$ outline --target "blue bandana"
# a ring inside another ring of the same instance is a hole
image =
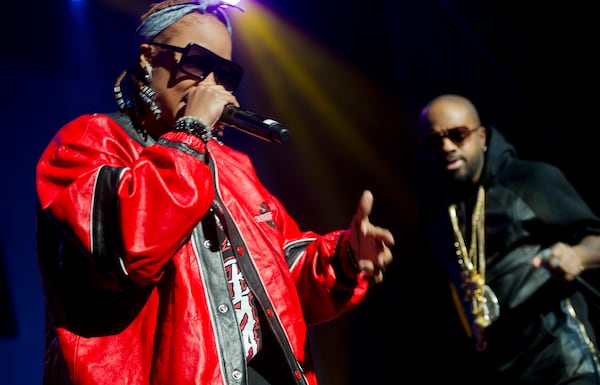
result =
[[[163,9],[152,14],[141,23],[136,30],[133,41],[135,51],[140,44],[152,41],[157,35],[184,16],[192,12],[207,13],[217,16],[222,23],[226,26],[230,36],[232,33],[231,25],[227,15],[224,9],[230,7],[234,7],[244,11],[240,8],[220,0],[196,0],[198,1],[182,4],[174,5]]]

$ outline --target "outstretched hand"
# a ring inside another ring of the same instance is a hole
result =
[[[377,283],[381,282],[387,265],[391,263],[393,258],[390,247],[394,245],[394,239],[392,234],[389,230],[372,224],[368,218],[372,210],[374,197],[370,191],[365,190],[360,198],[356,213],[353,218],[349,229],[350,233],[349,239],[350,245],[356,257],[359,268],[363,271]]]

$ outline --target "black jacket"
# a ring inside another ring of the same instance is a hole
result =
[[[486,192],[485,225],[486,283],[497,296],[500,307],[500,316],[486,331],[487,348],[482,352],[472,352],[486,376],[486,385],[493,379],[505,384],[535,383],[552,384],[575,373],[589,373],[598,380],[599,363],[593,328],[588,318],[588,306],[576,283],[566,284],[552,279],[546,269],[535,269],[531,263],[533,257],[542,249],[560,241],[574,245],[587,234],[600,234],[600,219],[596,216],[559,169],[546,163],[519,159],[513,146],[494,127],[488,127],[488,143],[481,183]],[[444,275],[458,291],[458,299],[463,295],[453,233],[448,212],[449,203],[456,203],[464,225],[470,225],[471,214],[478,186],[457,191],[434,185],[428,189],[436,194],[422,206],[422,218],[425,252],[442,266]],[[470,228],[462,228],[469,245]],[[470,311],[467,306],[464,314],[469,317]],[[473,345],[468,340],[463,346]],[[459,305],[457,314],[463,311]]]

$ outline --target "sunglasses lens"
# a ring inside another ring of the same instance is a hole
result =
[[[234,91],[240,83],[243,73],[242,67],[233,62],[222,58],[208,50],[200,46],[194,44],[189,46],[187,50],[182,57],[180,63],[180,67],[183,72],[202,80],[212,72],[214,73],[215,81],[229,91]]]
[[[183,72],[202,80],[212,71],[214,63],[211,53],[199,46],[193,45],[184,53],[180,61],[180,67]]]
[[[217,66],[214,71],[215,75],[215,79],[217,83],[223,85],[224,88],[229,91],[234,91],[240,83],[243,73],[242,68],[236,64],[232,62],[224,62]]]
[[[469,134],[470,132],[468,128],[464,127],[459,127],[448,130],[446,134],[449,139],[454,143],[457,144],[461,144],[466,138]]]
[[[422,139],[423,146],[429,149],[440,149],[443,145],[443,138],[446,137],[456,145],[461,145],[468,136],[474,131],[466,127],[456,127],[443,132],[436,133],[432,133],[425,135]]]

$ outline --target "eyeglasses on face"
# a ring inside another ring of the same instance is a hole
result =
[[[231,92],[235,91],[241,81],[243,74],[243,68],[239,65],[229,60],[224,59],[207,49],[195,43],[190,43],[184,48],[157,42],[149,42],[148,44],[153,45],[182,54],[178,64],[180,71],[193,78],[202,81],[212,72],[214,75],[216,83],[221,85],[227,90]]]
[[[422,144],[425,148],[430,149],[439,149],[443,147],[443,139],[447,137],[451,141],[456,145],[462,145],[465,140],[474,132],[480,128],[480,126],[471,129],[465,126],[460,126],[439,132],[435,132],[427,134],[422,138]]]

